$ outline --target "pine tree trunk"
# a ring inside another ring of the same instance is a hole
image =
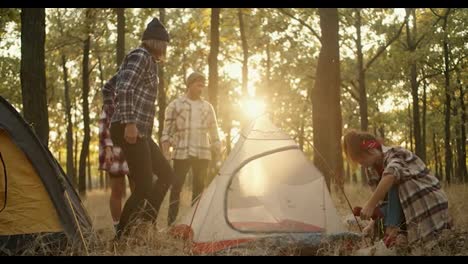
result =
[[[22,98],[24,119],[31,125],[36,134],[45,146],[48,146],[49,128],[46,82],[45,61],[45,42],[46,38],[45,25],[45,8],[21,8],[21,62],[20,75],[22,94]]]
[[[91,191],[93,187],[92,184],[91,167],[90,158],[90,154],[88,151],[87,164],[87,176],[88,190]]]
[[[435,167],[435,176],[440,180],[442,179],[440,174],[439,171],[440,170],[439,167],[438,152],[436,139],[436,135],[433,131],[433,147],[434,151]]]
[[[458,85],[460,93],[460,112],[461,110],[460,119],[461,119],[460,126],[460,131],[461,136],[460,143],[460,150],[459,154],[460,166],[460,172],[459,170],[460,175],[463,179],[463,182],[468,182],[468,176],[466,160],[466,144],[467,140],[466,135],[466,125],[467,123],[466,116],[465,95],[462,83],[458,73]]]
[[[158,142],[161,138],[164,127],[165,112],[166,106],[166,93],[164,71],[164,66],[161,64],[159,64],[158,71],[159,84],[158,85],[158,125],[159,123],[158,132]],[[164,7],[159,9],[160,15],[160,20],[162,24],[165,24],[165,11]]]
[[[335,174],[334,182],[342,188],[344,172],[341,144],[342,121],[340,103],[340,72],[338,22],[338,12],[336,8],[319,8],[321,35],[322,33],[322,44],[319,55],[316,73],[316,81],[312,93],[313,143],[315,147],[314,162],[317,167],[324,175],[329,191],[332,178]]]
[[[451,139],[450,125],[451,95],[450,83],[449,62],[449,50],[448,43],[447,22],[450,9],[448,9],[446,14],[443,20],[443,28],[444,34],[443,47],[444,63],[445,67],[444,71],[445,87],[445,124],[444,128],[445,136],[445,176],[448,184],[450,184],[452,176],[451,172],[451,168],[453,164],[452,160]]]
[[[74,177],[75,180],[74,185],[76,187],[78,187],[78,129],[76,129],[74,133]],[[77,97],[75,97],[75,108],[74,115],[75,123],[78,124],[77,111]]]
[[[419,106],[418,89],[417,77],[416,66],[415,62],[410,65],[410,77],[412,101],[412,106],[413,130],[415,149],[415,154],[419,157],[425,162],[425,156],[423,152],[422,145],[421,135],[420,116]]]
[[[70,87],[68,79],[68,71],[66,65],[66,58],[63,53],[61,57],[62,59],[62,65],[64,85],[65,108],[67,123],[66,141],[67,149],[66,166],[67,170],[67,174],[70,179],[73,183],[76,182],[74,171],[75,171],[73,160],[73,126],[71,112],[70,91]]]
[[[356,18],[355,22],[356,34],[357,59],[358,63],[358,69],[357,67],[359,94],[359,100],[360,122],[362,131],[368,131],[368,112],[367,97],[365,81],[364,61],[362,47],[361,28],[362,24],[361,19],[361,10],[357,8],[356,11]]]
[[[125,57],[125,31],[126,25],[125,12],[125,8],[116,8],[115,11],[117,15],[117,33],[116,54],[116,63],[117,69],[119,69]],[[126,194],[126,185],[124,181],[123,195],[125,196]]]
[[[209,84],[208,82],[209,100],[212,105],[217,114],[217,105],[218,83],[218,64],[219,42],[219,35],[220,13],[220,8],[211,8],[211,19],[210,50],[209,59],[208,57],[209,63]]]
[[[423,153],[424,157],[423,155],[422,160],[426,162],[427,156],[427,152],[426,135],[426,131],[427,129],[426,124],[427,104],[427,93],[426,95],[427,89],[427,84],[425,81],[423,84],[422,109],[422,136],[421,140]]]
[[[90,45],[91,39],[89,27],[90,25],[88,24],[87,36],[83,43],[83,52],[82,75],[82,80],[83,88],[82,92],[83,108],[83,115],[84,133],[81,151],[80,155],[79,168],[79,192],[84,195],[86,192],[86,159],[88,155],[89,150],[90,136],[90,129],[89,104],[88,99],[90,86],[89,81],[89,61]],[[86,9],[86,19],[85,23],[89,23],[90,13],[90,9]]]
[[[411,106],[412,105],[408,104],[408,118],[409,126],[408,126],[410,130],[409,132],[410,132],[409,140],[410,148],[411,151],[414,152],[413,139],[413,130],[412,119],[411,110]]]
[[[117,8],[115,9],[117,16],[117,47],[117,52],[116,56],[117,68],[119,68],[125,56],[125,8]]]
[[[238,10],[238,14],[240,33],[241,40],[243,53],[242,74],[242,95],[247,97],[248,93],[248,60],[249,56],[248,51],[248,45],[245,31],[244,20],[241,7]]]
[[[421,130],[420,121],[419,100],[418,91],[419,87],[417,79],[417,63],[415,58],[413,58],[416,50],[416,46],[415,39],[417,34],[416,25],[416,17],[413,9],[409,8],[406,8],[406,12],[408,16],[412,13],[413,19],[413,28],[410,27],[410,22],[406,23],[406,32],[408,49],[411,56],[411,60],[409,68],[410,70],[410,80],[412,101],[413,121],[413,131],[415,146],[415,154],[419,157],[424,161],[425,157],[424,151],[422,148]]]

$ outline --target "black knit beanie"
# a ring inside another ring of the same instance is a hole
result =
[[[155,18],[149,23],[148,23],[147,27],[143,34],[142,39],[143,40],[160,40],[169,42],[169,35],[166,29],[157,18]]]

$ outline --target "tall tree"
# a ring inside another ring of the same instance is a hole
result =
[[[356,7],[355,12],[355,16],[356,40],[356,51],[358,59],[358,67],[357,71],[358,79],[359,107],[361,123],[361,130],[366,131],[368,130],[368,107],[366,87],[366,73],[374,62],[378,59],[391,44],[398,39],[407,20],[408,14],[405,18],[405,21],[402,23],[397,32],[392,35],[386,42],[386,43],[378,48],[376,53],[365,63],[364,62],[362,35],[361,29],[362,27],[362,18],[361,14],[362,10]]]
[[[75,171],[73,159],[73,126],[71,113],[70,90],[70,86],[68,78],[68,70],[66,66],[66,62],[67,62],[66,58],[64,54],[61,55],[62,61],[62,65],[64,84],[65,107],[67,123],[66,140],[67,150],[66,165],[68,178],[69,176],[73,183],[76,183],[75,175]]]
[[[164,65],[160,63],[158,69],[158,77],[159,81],[158,88],[158,125],[159,123],[158,130],[158,141],[162,137],[162,133],[164,128],[164,124],[167,95],[166,94],[165,73],[164,75],[165,68],[164,70]],[[160,20],[162,24],[166,24],[166,13],[164,8],[160,8],[159,11]]]
[[[451,182],[452,171],[452,167],[453,161],[452,161],[451,138],[450,124],[451,112],[451,95],[450,78],[449,65],[450,63],[449,58],[450,54],[448,40],[448,35],[447,31],[448,18],[451,10],[452,9],[448,8],[445,13],[442,17],[443,25],[443,45],[444,67],[445,91],[445,143],[445,173],[446,179],[449,185]]]
[[[208,82],[209,99],[215,110],[217,113],[217,105],[218,83],[218,64],[219,42],[219,35],[220,13],[220,8],[211,8],[211,22],[210,47],[210,51],[208,61],[209,65],[209,84]]]
[[[117,15],[117,58],[116,56],[117,62],[117,69],[119,68],[125,56],[125,8],[116,8],[115,11]]]
[[[24,117],[31,125],[37,135],[47,147],[49,136],[49,127],[46,85],[45,62],[45,41],[46,37],[45,30],[45,8],[22,8],[21,13],[21,67],[20,74]]]
[[[463,87],[463,85],[460,78],[458,78],[458,84],[460,95],[460,107],[461,113],[460,117],[461,121],[460,123],[461,129],[460,150],[459,155],[460,165],[460,170],[459,172],[461,177],[463,177],[465,183],[468,182],[468,174],[466,160],[466,144],[467,140],[466,135],[467,137],[466,128],[467,122],[466,115],[465,96],[465,92],[468,87]]]
[[[239,27],[243,53],[242,70],[242,93],[245,97],[248,93],[248,63],[249,55],[248,44],[246,34],[246,29],[244,20],[243,11],[240,7],[238,10]]]
[[[84,132],[81,151],[80,155],[79,166],[79,191],[82,195],[86,193],[86,160],[89,152],[90,134],[89,100],[88,99],[90,87],[89,81],[90,75],[89,64],[89,60],[91,40],[91,21],[92,11],[88,8],[85,12],[85,38],[83,42],[83,49],[82,72],[82,83],[83,87],[82,92],[82,100]]]
[[[415,10],[410,8],[406,8],[406,12],[407,16],[412,16],[412,28],[409,22],[406,23],[406,27],[407,43],[408,49],[411,55],[410,62],[410,79],[412,100],[413,120],[413,131],[415,143],[415,152],[418,157],[420,157],[424,162],[425,158],[425,152],[423,148],[422,142],[422,138],[420,118],[419,104],[418,89],[419,84],[417,80],[417,64],[416,59],[414,54],[417,48],[416,38],[417,34],[417,24]]]
[[[64,51],[62,48],[61,53],[61,59],[63,76],[64,88],[65,110],[67,122],[66,141],[66,147],[67,151],[66,162],[67,174],[73,184],[77,183],[76,178],[73,155],[73,125],[71,112],[70,89],[69,75],[67,65],[66,67],[67,59]],[[61,18],[62,14],[57,13],[57,22],[60,35],[63,39],[65,37],[63,25]]]
[[[342,156],[341,141],[342,121],[340,103],[340,71],[338,10],[335,8],[319,8],[321,35],[321,41],[322,45],[319,53],[315,84],[312,93],[313,142],[317,152],[314,156],[314,162],[319,169],[324,173],[329,191],[332,175],[336,175],[335,181],[342,187],[344,170]],[[327,163],[332,167],[328,169]]]

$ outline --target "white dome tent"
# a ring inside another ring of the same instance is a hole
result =
[[[202,194],[200,198],[188,212],[176,222],[170,231],[175,235],[182,235],[192,240],[192,253],[199,254],[211,253],[256,240],[275,236],[313,234],[319,237],[346,232],[328,191],[323,175],[306,157],[294,140],[272,124],[266,116],[260,116],[241,132],[240,138],[222,166],[218,174]]]

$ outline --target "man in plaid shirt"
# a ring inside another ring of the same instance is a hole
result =
[[[165,124],[161,139],[163,150],[167,155],[170,145],[174,146],[174,151],[172,157],[174,160],[174,172],[176,177],[171,189],[168,221],[169,225],[173,223],[177,216],[181,191],[187,174],[192,167],[193,177],[192,202],[199,196],[203,189],[204,180],[207,176],[207,171],[209,163],[212,158],[212,152],[219,156],[220,150],[220,142],[218,132],[218,126],[214,109],[212,105],[201,98],[202,91],[205,86],[205,75],[194,71],[187,79],[187,93],[171,102],[166,108],[165,117]]]
[[[104,104],[115,104],[115,111],[112,117],[111,126],[111,137],[114,144],[122,148],[135,184],[135,189],[125,204],[121,216],[117,229],[117,237],[121,236],[131,219],[143,204],[144,200],[148,200],[153,210],[146,215],[156,219],[161,204],[174,176],[170,165],[152,138],[153,121],[155,116],[155,102],[157,95],[158,85],[157,62],[164,60],[169,36],[167,31],[156,17],[148,25],[143,35],[141,46],[129,52],[116,75],[109,82],[115,82],[115,91],[111,89],[112,85],[107,85],[102,88]],[[153,170],[157,173],[158,180],[153,185]]]

